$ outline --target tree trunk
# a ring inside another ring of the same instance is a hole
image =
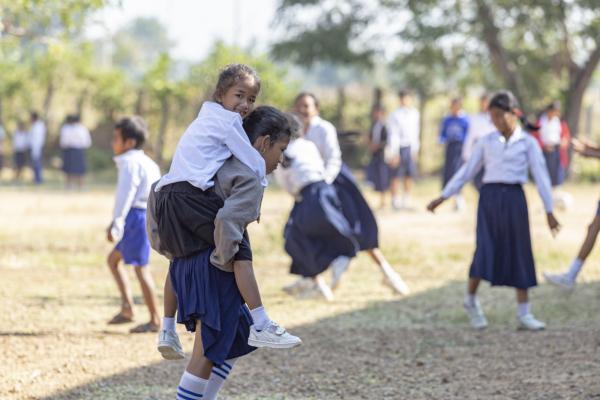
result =
[[[337,90],[337,98],[336,121],[336,127],[338,131],[343,131],[345,127],[344,118],[344,114],[346,102],[345,90],[344,86],[340,86]]]
[[[144,116],[145,106],[145,93],[143,89],[139,89],[137,93],[137,96],[135,108],[135,114],[140,116]]]
[[[598,42],[595,50],[591,53],[589,58],[582,68],[573,69],[570,74],[569,87],[566,96],[566,101],[565,118],[573,136],[577,136],[579,132],[579,122],[582,105],[582,101],[586,90],[590,83],[594,72],[600,61],[600,42]]]
[[[88,95],[88,89],[86,88],[82,90],[82,91],[78,97],[76,107],[76,114],[80,116],[82,115],[84,105]]]
[[[155,155],[157,163],[162,166],[163,158],[163,151],[165,140],[170,110],[168,98],[164,98],[160,100],[161,106],[161,116],[158,135],[156,141]]]
[[[46,93],[43,105],[43,112],[42,117],[45,122],[46,127],[47,131],[47,137],[51,136],[49,135],[50,131],[52,127],[51,113],[50,112],[55,92],[55,87],[53,79],[51,79],[48,84],[46,89]],[[48,139],[45,140],[48,141]]]

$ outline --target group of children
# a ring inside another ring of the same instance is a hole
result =
[[[161,178],[158,166],[141,151],[148,132],[141,117],[124,118],[115,126],[113,144],[119,174],[113,219],[106,233],[109,241],[118,242],[107,259],[122,297],[121,310],[109,323],[131,322],[134,317],[130,288],[119,261],[134,266],[151,317],[149,322],[133,328],[134,332],[158,331],[158,351],[167,359],[184,359],[184,353],[175,329],[175,318],[195,335],[191,357],[177,387],[177,399],[214,399],[238,358],[262,347],[288,349],[303,342],[270,319],[263,304],[253,268],[253,256],[247,226],[260,218],[260,209],[268,175],[282,165],[275,175],[282,187],[296,199],[284,231],[285,249],[292,259],[291,272],[300,278],[284,290],[302,297],[318,295],[330,300],[352,258],[360,251],[367,251],[383,272],[384,282],[403,295],[409,289],[378,249],[378,226],[348,167],[343,164],[334,126],[320,117],[318,100],[312,93],[299,93],[294,104],[294,113],[284,113],[270,106],[253,107],[261,87],[259,75],[247,65],[231,64],[221,71],[212,100],[204,103],[198,115],[180,138],[169,172]],[[495,130],[472,140],[466,162],[449,175],[441,196],[427,206],[432,213],[442,202],[459,192],[463,185],[480,175],[481,188],[477,221],[477,242],[464,303],[473,327],[480,329],[488,325],[476,294],[480,280],[516,288],[519,328],[540,330],[546,326],[531,314],[527,289],[536,285],[526,202],[521,185],[527,181],[527,169],[533,174],[546,210],[549,227],[554,234],[561,228],[554,216],[550,180],[539,144],[519,126],[518,102],[510,92],[499,92],[491,99],[488,114]],[[418,131],[402,128],[405,121],[418,121],[418,116],[407,106],[405,93],[403,109],[389,117],[393,121],[372,131],[372,149],[379,151],[379,158],[391,160],[405,178],[413,177]],[[164,287],[164,318],[160,322],[154,286],[147,266],[150,246],[171,261]],[[591,225],[585,245],[567,275],[546,276],[551,282],[570,288],[600,229],[600,203],[598,214]],[[448,144],[464,138],[459,112],[446,122],[443,137]],[[600,148],[587,143],[573,142],[581,154],[600,157]],[[446,150],[455,159],[465,157],[463,146]],[[332,271],[329,284],[323,275],[328,269]]]
[[[34,174],[34,182],[37,184],[42,183],[43,179],[42,174],[42,163],[43,149],[45,142],[46,128],[44,123],[36,112],[30,112],[30,123],[28,128],[23,120],[17,121],[17,127],[12,136],[14,180],[17,181],[21,180],[22,173],[25,167],[30,164]],[[0,124],[0,161],[0,171],[3,166],[3,144],[6,134],[4,129]]]

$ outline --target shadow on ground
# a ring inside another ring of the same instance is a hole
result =
[[[304,345],[291,351],[260,350],[238,363],[221,395],[225,399],[600,399],[600,282],[582,284],[571,297],[545,285],[534,291],[534,309],[537,315],[548,322],[550,329],[540,333],[518,332],[515,328],[513,294],[511,290],[482,288],[482,301],[491,325],[484,333],[468,330],[460,304],[465,283],[452,282],[444,286],[390,302],[376,302],[366,308],[320,320],[314,323],[295,327],[293,331],[303,337]],[[57,394],[46,396],[43,400],[61,400],[91,398],[114,399],[173,399],[176,385],[186,363],[163,361],[102,378]],[[294,307],[304,307],[310,303],[296,302]]]

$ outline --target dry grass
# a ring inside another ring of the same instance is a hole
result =
[[[582,285],[569,297],[542,283],[532,294],[534,312],[550,326],[546,332],[536,334],[515,332],[513,291],[483,287],[480,295],[491,325],[485,333],[469,331],[461,306],[464,282],[474,243],[474,192],[467,190],[469,209],[458,215],[445,205],[434,217],[420,209],[412,213],[378,212],[383,251],[410,284],[414,293],[403,299],[382,286],[380,273],[364,254],[355,259],[333,304],[315,300],[295,301],[279,289],[293,279],[287,273],[288,259],[282,249],[281,231],[292,201],[284,194],[273,189],[265,197],[262,222],[251,230],[259,281],[271,316],[302,336],[306,344],[293,351],[259,351],[238,363],[221,397],[228,399],[600,399],[600,267],[597,252],[592,255],[582,274]],[[4,362],[0,364],[0,399],[171,399],[185,363],[163,361],[155,350],[155,335],[127,335],[128,326],[110,327],[104,323],[118,309],[119,297],[103,260],[111,247],[103,240],[112,205],[112,189],[100,187],[78,195],[24,188],[3,188],[0,209],[0,346]],[[541,205],[533,188],[528,188],[533,239],[538,271],[563,269],[575,254],[586,225],[594,213],[599,190],[591,186],[569,186],[577,202],[570,212],[557,214],[565,229],[553,240],[544,222]],[[415,203],[423,206],[437,191],[437,182],[424,182],[416,188]],[[168,263],[155,254],[151,263],[158,286],[162,287]],[[138,303],[138,321],[147,318],[138,287],[134,285]],[[185,349],[191,349],[192,337],[180,330]]]

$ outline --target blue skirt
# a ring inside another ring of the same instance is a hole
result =
[[[341,203],[333,186],[321,181],[306,186],[300,193],[301,199],[294,204],[284,231],[285,245],[285,250],[292,257],[291,273],[307,277],[314,277],[326,270],[334,259],[340,256],[354,257],[359,248],[358,243],[353,234],[352,228],[341,210]]]
[[[375,191],[380,192],[385,192],[390,188],[391,172],[390,168],[384,160],[382,151],[373,155],[369,163],[366,168],[366,175],[367,181],[373,185]]]
[[[489,282],[494,286],[507,286],[522,289],[527,289],[537,285],[534,261],[532,252],[526,199],[521,185],[493,183],[485,185],[481,188],[477,215],[476,242],[476,249],[469,274],[470,278],[480,278]]]
[[[243,300],[236,284],[234,273],[222,271],[210,263],[210,258],[213,248],[211,248],[185,258],[174,258],[170,266],[169,272],[174,290],[176,294],[178,307],[177,315],[178,323],[185,324],[188,331],[194,332],[196,328],[196,322],[201,320],[201,335],[204,352],[204,356],[217,365],[223,364],[224,360],[243,356],[257,349],[247,344],[250,327],[253,323],[250,313]]]
[[[404,146],[406,147],[401,147],[399,151],[400,155],[400,161],[397,167],[392,169],[392,176],[401,178],[408,177],[415,178],[418,173],[417,167],[413,159],[412,155],[412,151],[410,146]]]
[[[342,211],[347,220],[350,224],[354,236],[358,242],[360,250],[369,250],[379,247],[378,240],[378,227],[373,213],[359,189],[355,180],[349,168],[344,163],[340,172],[334,181],[333,185],[341,202]]]
[[[25,151],[15,151],[13,160],[15,168],[20,169],[24,168],[28,163],[28,150],[23,150]]]
[[[462,151],[463,143],[458,141],[451,141],[446,144],[445,155],[445,160],[443,172],[443,187],[448,183],[455,173],[459,170],[463,163],[462,158]]]
[[[86,172],[86,158],[85,149],[75,148],[64,148],[63,151],[63,170],[66,174],[73,175],[84,175]]]
[[[146,210],[138,208],[131,208],[126,217],[123,237],[115,247],[121,254],[125,264],[139,266],[145,266],[149,263],[150,245],[147,235],[146,226]]]
[[[552,186],[558,186],[562,184],[564,180],[564,173],[563,168],[560,161],[560,151],[559,146],[555,146],[553,150],[550,152],[545,151],[543,152],[546,164],[549,174],[551,181]]]

